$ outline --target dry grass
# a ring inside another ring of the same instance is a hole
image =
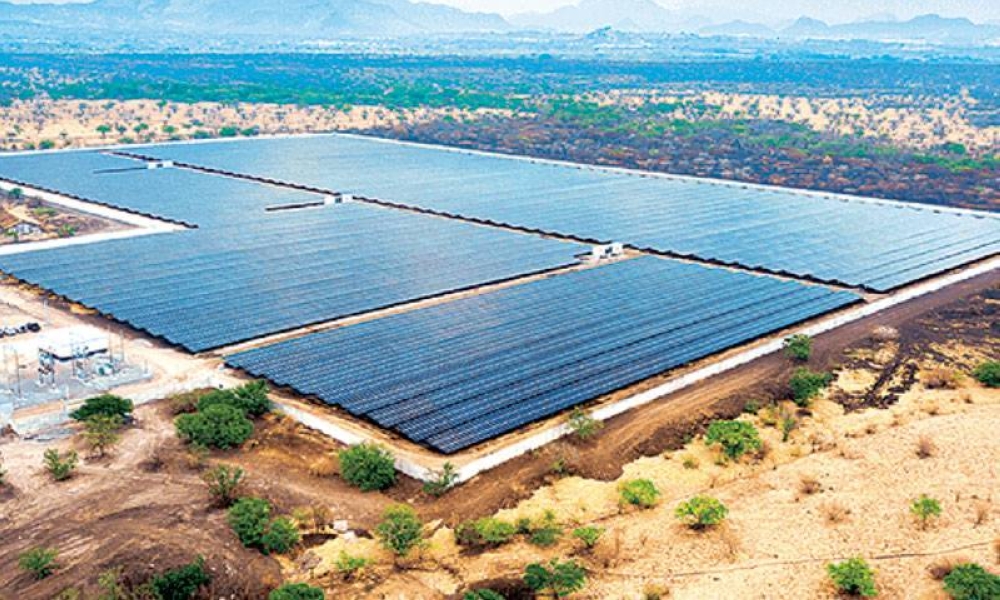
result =
[[[1000,565],[1000,536],[994,540],[993,544],[993,548],[995,556],[995,562]]]
[[[699,468],[700,464],[698,459],[692,455],[686,455],[683,459],[682,465],[686,469],[690,470],[694,470]]]
[[[642,590],[642,600],[664,600],[671,597],[671,591],[666,585],[658,583],[646,583]]]
[[[925,387],[929,389],[946,389],[950,390],[957,389],[962,384],[962,378],[961,374],[954,370],[943,367],[937,367],[927,370],[921,374],[921,380]]]
[[[871,338],[873,341],[883,343],[893,341],[898,339],[900,334],[898,330],[894,328],[886,326],[878,326],[871,332]]]
[[[804,496],[814,495],[823,491],[823,487],[819,480],[815,476],[808,474],[804,474],[800,477],[799,484],[799,492]]]
[[[844,523],[850,518],[851,510],[841,503],[837,501],[831,501],[823,504],[819,509],[827,525],[836,525]]]
[[[984,525],[989,521],[992,511],[992,502],[988,499],[982,499],[976,501],[974,504],[974,526],[978,527]]]
[[[329,455],[325,455],[312,462],[309,467],[309,474],[315,477],[331,477],[339,474],[339,463],[335,457]]]
[[[933,440],[928,435],[921,435],[918,439],[917,443],[916,454],[920,459],[925,459],[933,457],[937,454],[937,447]]]
[[[957,556],[952,556],[948,557],[941,557],[928,565],[927,570],[930,576],[937,581],[941,581],[951,573],[957,566],[970,562],[967,557]]]

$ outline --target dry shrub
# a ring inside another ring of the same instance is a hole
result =
[[[617,529],[607,531],[600,539],[591,551],[591,555],[596,563],[606,569],[614,566],[620,564],[622,555],[622,538],[621,531]]]
[[[802,495],[807,496],[813,495],[823,491],[822,485],[815,476],[807,474],[800,475],[799,486],[799,491]]]
[[[971,562],[967,557],[959,556],[952,556],[948,557],[942,557],[937,559],[926,567],[930,577],[937,581],[941,581],[946,577],[959,565]]]
[[[988,499],[982,499],[976,501],[974,505],[974,526],[978,527],[984,525],[989,521],[992,510],[992,502]]]
[[[694,456],[689,454],[684,457],[682,464],[685,469],[692,470],[698,469],[700,465],[699,460]]]
[[[185,461],[188,468],[195,471],[202,471],[207,467],[209,455],[209,451],[206,447],[197,445],[190,445],[185,453]]]
[[[719,538],[725,549],[728,558],[731,562],[735,562],[739,557],[742,548],[742,544],[740,538],[728,522],[723,522],[717,529]]]
[[[858,460],[863,458],[863,454],[855,446],[848,444],[841,444],[838,450],[838,454],[843,458],[849,460]]]
[[[315,477],[333,477],[339,473],[339,464],[335,456],[325,455],[314,461],[309,467],[309,474]]]
[[[993,544],[993,548],[995,556],[995,562],[1000,565],[1000,536],[994,540]]]
[[[940,404],[936,400],[932,400],[927,402],[922,406],[922,410],[930,416],[936,416],[940,414],[941,410]]]
[[[920,459],[926,459],[935,456],[937,452],[937,447],[933,440],[928,435],[921,435],[918,439],[917,443],[916,454]]]
[[[820,510],[825,522],[829,525],[835,525],[843,523],[847,521],[851,514],[851,510],[838,501],[832,501],[824,504],[820,507]]]
[[[159,472],[165,465],[165,461],[161,450],[158,446],[151,449],[145,457],[140,461],[139,466],[140,469],[146,472],[152,473]]]
[[[871,339],[876,342],[883,343],[893,341],[899,339],[899,332],[897,329],[887,326],[879,326],[874,328],[871,334]]]
[[[168,405],[170,412],[174,415],[178,415],[188,413],[192,413],[196,411],[198,402],[204,394],[202,391],[191,391],[177,394],[168,398]]]
[[[641,596],[643,600],[664,600],[671,597],[671,591],[667,585],[658,583],[646,583],[643,587]]]
[[[925,387],[929,389],[945,389],[952,390],[961,386],[961,375],[956,371],[942,367],[937,367],[928,370],[922,373],[920,378]]]

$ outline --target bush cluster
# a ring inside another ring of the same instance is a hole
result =
[[[325,594],[322,589],[318,588],[302,583],[293,583],[289,584],[285,584],[274,590],[268,596],[268,600],[325,600]]]
[[[815,398],[829,385],[833,378],[831,374],[823,372],[816,372],[804,367],[799,367],[793,374],[789,382],[789,385],[792,391],[792,399],[799,406],[804,407],[808,407]]]
[[[512,524],[493,517],[487,517],[476,520],[464,522],[458,525],[454,532],[457,545],[480,549],[495,547],[505,544],[512,540],[517,532],[516,527]]]
[[[194,562],[152,577],[151,584],[158,598],[162,600],[189,600],[193,598],[199,589],[209,584],[211,579],[204,567],[204,558],[199,556]]]
[[[1000,388],[1000,361],[989,361],[981,364],[974,370],[973,375],[979,382],[985,386],[992,388]]]
[[[840,563],[832,563],[827,566],[827,571],[837,590],[842,593],[864,597],[875,597],[877,593],[874,578],[874,572],[862,558],[853,558]]]
[[[802,362],[808,361],[811,355],[812,349],[812,338],[806,335],[798,334],[786,338],[784,342],[784,350],[786,355],[791,359]]]
[[[113,417],[118,417],[124,422],[128,421],[134,409],[134,404],[132,400],[109,394],[104,394],[86,400],[80,408],[70,413],[70,417],[77,421],[86,421],[94,416]]]
[[[382,546],[391,551],[398,557],[405,557],[415,548],[423,543],[423,524],[412,507],[404,504],[398,504],[388,507],[384,512],[382,521],[377,525],[375,532]]]
[[[190,414],[182,414],[175,419],[175,426],[178,434],[184,441],[199,446],[226,449],[243,444],[252,434],[254,430],[254,425],[241,410],[229,405],[221,404],[214,404]]]
[[[643,508],[650,508],[656,505],[660,494],[653,482],[647,479],[633,479],[621,483],[619,489],[620,503],[624,505],[631,505]]]
[[[246,547],[256,548],[265,554],[289,552],[299,541],[300,535],[294,523],[286,517],[271,518],[272,507],[265,499],[248,497],[236,501],[228,511],[227,520],[241,542]]]
[[[375,443],[360,443],[339,452],[340,475],[344,480],[365,492],[383,490],[389,488],[396,483],[396,474],[394,456],[385,448]]]
[[[979,565],[972,563],[957,565],[943,580],[945,592],[954,600],[983,600],[1000,598],[1000,577],[989,572]]]
[[[532,563],[526,567],[524,577],[525,584],[537,593],[549,593],[560,598],[580,591],[586,586],[587,576],[585,569],[572,560],[563,562],[554,559],[547,563]]]
[[[686,523],[691,529],[704,529],[716,526],[723,522],[728,514],[728,509],[717,499],[706,496],[696,496],[678,506],[675,511],[675,516]]]
[[[710,445],[718,444],[721,448],[724,455],[730,460],[737,461],[748,452],[760,450],[762,442],[757,429],[752,423],[732,420],[718,420],[710,424],[707,430],[705,438],[706,443]]]

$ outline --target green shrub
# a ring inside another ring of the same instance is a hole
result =
[[[583,542],[586,548],[590,549],[594,547],[604,532],[604,529],[596,526],[585,526],[574,529],[572,535]]]
[[[261,538],[261,548],[264,554],[284,554],[289,552],[301,539],[298,529],[294,522],[289,517],[279,517],[270,521],[265,530]]]
[[[382,446],[372,443],[362,443],[350,447],[339,452],[340,474],[344,480],[365,492],[386,489],[396,483],[395,461],[391,453]]]
[[[457,545],[477,548],[496,547],[508,543],[513,538],[517,531],[514,525],[493,517],[487,517],[476,520],[464,522],[458,525],[454,532]]]
[[[271,504],[262,498],[247,497],[237,500],[228,511],[227,520],[241,542],[246,547],[258,547],[261,543],[269,522],[271,513]]]
[[[717,444],[721,447],[723,453],[728,459],[736,461],[749,452],[759,450],[762,444],[758,431],[753,424],[745,421],[719,420],[710,424],[707,430],[705,438],[706,443],[710,445]]]
[[[217,506],[228,507],[232,505],[238,497],[244,474],[243,469],[239,467],[232,467],[225,465],[218,465],[204,474],[203,478],[208,485],[210,495]]]
[[[568,419],[568,425],[573,434],[580,440],[587,440],[592,438],[598,434],[603,428],[603,423],[593,418],[581,409],[577,407],[573,409]]]
[[[988,361],[980,365],[974,370],[973,375],[979,382],[985,386],[992,388],[1000,388],[1000,361]]]
[[[231,406],[238,409],[249,417],[259,417],[269,412],[273,406],[268,396],[268,391],[266,383],[262,381],[254,381],[233,389],[213,390],[203,395],[198,401],[198,409],[203,411],[210,406],[222,404]]]
[[[302,583],[285,584],[271,592],[268,596],[268,600],[325,600],[325,594],[322,589],[318,588]]]
[[[213,404],[193,414],[183,414],[175,418],[175,426],[179,436],[188,443],[208,447],[213,447],[225,449],[241,445],[251,436],[254,430],[253,424],[240,409],[224,404]]]
[[[555,516],[551,511],[547,511],[541,521],[533,527],[529,538],[529,542],[534,545],[541,547],[549,547],[555,545],[564,533],[563,529],[558,523]]]
[[[397,504],[389,507],[385,510],[382,521],[377,525],[375,532],[382,546],[391,551],[397,556],[404,557],[408,555],[411,550],[423,543],[423,525],[413,509],[409,505]]]
[[[468,591],[463,594],[463,600],[505,600],[505,598],[500,594],[490,589],[478,589]]]
[[[586,571],[574,561],[560,562],[554,559],[547,564],[535,563],[529,564],[526,568],[524,576],[525,584],[537,593],[543,593],[547,592],[561,598],[580,591],[586,586],[587,577]]]
[[[1000,577],[989,572],[977,564],[968,563],[956,566],[943,580],[945,590],[953,600],[995,600],[1000,598]]]
[[[112,394],[104,394],[86,400],[82,406],[76,410],[70,413],[70,417],[77,421],[85,421],[94,416],[119,417],[124,423],[134,410],[134,405],[132,401]]]
[[[660,494],[653,482],[647,479],[636,479],[623,482],[619,485],[620,504],[632,505],[644,508],[650,508],[656,505]]]
[[[786,338],[784,342],[784,349],[786,356],[794,360],[802,362],[808,361],[811,355],[812,349],[812,338],[806,335],[798,334]]]
[[[194,562],[175,569],[169,570],[152,578],[151,583],[153,589],[160,600],[191,600],[200,588],[209,584],[212,579],[204,568],[204,559],[200,555]]]
[[[877,593],[874,578],[874,572],[862,558],[853,558],[840,563],[827,565],[827,571],[837,590],[842,593],[865,597],[875,597]]]
[[[74,451],[70,451],[64,454],[60,454],[56,449],[50,448],[45,451],[43,457],[44,465],[47,470],[55,481],[62,481],[68,479],[76,468],[78,460],[78,454]]]
[[[912,502],[910,509],[912,514],[916,517],[919,522],[921,529],[926,529],[931,521],[942,514],[942,508],[939,501],[924,494]]]
[[[34,579],[39,580],[44,579],[51,575],[59,566],[57,562],[58,551],[53,548],[37,547],[26,551],[19,556],[18,560],[18,564],[21,569],[31,574]]]
[[[455,467],[449,462],[445,462],[441,471],[438,473],[436,478],[423,484],[423,492],[433,497],[440,497],[454,485],[458,477]]]
[[[353,556],[343,551],[341,551],[334,564],[335,570],[346,578],[352,578],[360,571],[373,562],[369,558]]]
[[[728,514],[728,509],[717,499],[705,496],[696,496],[678,506],[675,511],[675,516],[693,529],[703,529],[715,526],[724,521]]]
[[[789,385],[792,391],[792,397],[794,402],[801,407],[806,407],[829,385],[833,378],[831,374],[823,372],[814,372],[804,367],[799,367],[793,374],[789,382]]]

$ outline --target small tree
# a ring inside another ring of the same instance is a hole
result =
[[[128,420],[134,409],[134,405],[131,400],[110,394],[103,394],[86,400],[82,406],[69,414],[71,418],[78,421],[85,421],[95,416],[119,417],[123,423]]]
[[[824,372],[814,372],[804,367],[799,367],[793,374],[789,382],[792,393],[793,401],[799,406],[804,407],[808,407],[815,398],[829,385],[832,380],[832,375]]]
[[[603,423],[595,419],[578,407],[573,409],[568,419],[568,425],[573,434],[580,440],[587,440],[592,438],[598,434],[603,427]]]
[[[812,350],[812,338],[806,335],[798,334],[786,338],[784,342],[784,350],[786,355],[792,359],[801,362],[805,362],[809,360]]]
[[[254,428],[253,424],[244,414],[241,410],[225,404],[216,404],[192,414],[182,414],[175,419],[175,426],[180,437],[189,443],[209,447],[224,449],[240,445],[252,435]]]
[[[873,597],[877,595],[874,578],[874,573],[865,560],[859,557],[839,563],[832,563],[827,565],[827,570],[830,578],[839,592],[856,596]]]
[[[718,420],[709,425],[705,438],[706,443],[710,445],[718,444],[721,448],[724,455],[730,460],[736,461],[749,452],[759,450],[762,444],[758,431],[753,424],[745,421],[723,420]]]
[[[26,551],[19,556],[18,563],[20,568],[32,575],[33,579],[40,580],[45,579],[53,573],[59,566],[57,562],[58,552],[55,548],[36,547]]]
[[[525,584],[537,593],[543,593],[547,592],[561,598],[582,590],[586,586],[587,576],[585,569],[572,560],[563,562],[554,559],[547,564],[535,563],[529,564],[526,568],[524,576]]]
[[[109,448],[120,442],[121,438],[119,431],[123,423],[120,415],[112,415],[94,414],[85,420],[83,436],[92,453],[99,457],[103,457]]]
[[[585,526],[574,529],[572,534],[574,538],[579,539],[587,549],[592,549],[597,543],[603,534],[605,530],[602,528],[594,526]]]
[[[292,583],[285,584],[271,592],[268,596],[268,600],[325,600],[325,594],[322,589],[314,587],[304,583]]]
[[[424,493],[436,498],[441,496],[449,490],[457,481],[458,475],[453,464],[447,461],[435,478],[422,484]]]
[[[391,453],[382,446],[372,443],[363,443],[349,447],[339,453],[340,472],[343,479],[365,492],[386,489],[395,484],[396,478],[395,462]]]
[[[939,517],[942,513],[942,508],[939,501],[924,494],[912,502],[910,509],[912,514],[917,518],[921,530],[926,530],[931,521]]]
[[[406,557],[412,550],[423,542],[423,524],[410,506],[402,504],[397,504],[389,507],[385,510],[382,521],[377,525],[375,532],[382,546],[391,551],[398,557]]]
[[[643,508],[650,508],[656,505],[660,494],[653,482],[648,479],[635,479],[621,482],[619,488],[620,504],[637,506]]]
[[[73,450],[61,455],[57,449],[51,448],[45,451],[43,457],[45,467],[55,481],[63,481],[70,478],[77,465],[78,459],[78,454]]]
[[[717,499],[705,496],[696,496],[678,506],[675,511],[675,516],[686,523],[690,528],[698,530],[713,527],[724,521],[728,514],[728,509]]]
[[[247,497],[237,500],[228,511],[227,518],[228,522],[242,543],[246,547],[258,547],[266,531],[271,512],[271,504],[262,498]]]
[[[994,600],[1000,597],[1000,577],[987,571],[978,564],[968,563],[955,566],[949,574],[943,578],[944,589],[953,600]]]
[[[216,505],[224,508],[232,505],[238,497],[244,476],[243,468],[224,465],[218,465],[204,474],[203,478],[207,483],[211,497]]]
[[[261,538],[261,548],[264,554],[284,554],[289,552],[300,541],[301,537],[297,527],[293,521],[287,517],[279,517],[270,521],[266,528],[264,533]]]
[[[974,370],[973,374],[977,381],[986,386],[992,388],[1000,388],[1000,361],[989,361],[981,364]]]
[[[210,583],[211,578],[204,568],[204,559],[201,555],[194,562],[165,572],[152,578],[151,583],[153,589],[160,600],[190,600],[195,597],[198,590]]]

